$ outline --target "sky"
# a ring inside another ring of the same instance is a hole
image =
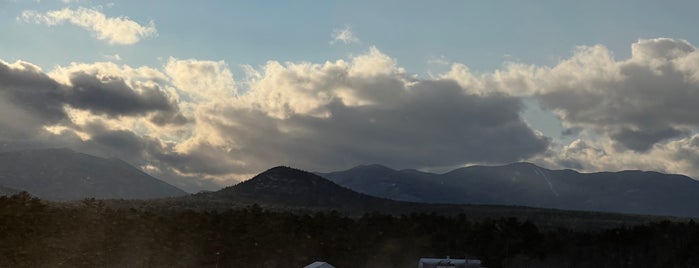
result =
[[[398,169],[410,168],[439,172],[475,164],[497,165],[525,160],[552,169],[568,168],[586,172],[638,169],[682,174],[699,179],[699,63],[697,1],[186,1],[0,0],[0,151],[63,147],[105,157],[118,157],[152,175],[190,192],[230,185],[279,164],[320,172],[348,169],[356,165],[377,163]]]

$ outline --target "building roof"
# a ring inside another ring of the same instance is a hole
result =
[[[304,267],[305,268],[335,268],[334,266],[329,264],[325,262],[315,261],[317,262],[315,262]]]
[[[472,259],[454,259],[448,258],[450,259],[436,258],[422,258],[418,261],[421,263],[428,264],[469,264],[473,265],[478,264],[480,266],[481,262],[480,260]]]

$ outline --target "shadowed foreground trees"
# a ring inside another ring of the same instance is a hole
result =
[[[338,267],[415,267],[419,257],[432,257],[479,258],[489,267],[699,267],[699,227],[692,221],[685,223],[660,222],[641,226],[586,232],[573,232],[563,227],[557,230],[543,231],[533,224],[512,218],[504,218],[473,222],[465,215],[447,217],[434,214],[414,214],[397,217],[373,213],[354,219],[332,212],[305,215],[266,211],[257,206],[221,212],[182,211],[159,212],[135,208],[113,209],[99,201],[86,200],[75,206],[50,206],[24,193],[10,197],[0,197],[0,267],[214,267],[218,261],[219,267],[301,267],[316,260],[324,260]]]

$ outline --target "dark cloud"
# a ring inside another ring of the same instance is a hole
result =
[[[112,116],[144,115],[153,111],[168,112],[175,112],[179,109],[157,86],[151,87],[140,87],[141,92],[137,92],[126,84],[122,78],[113,77],[99,78],[94,75],[79,72],[72,74],[70,80],[72,87],[65,98],[67,103],[76,108],[90,111],[96,114],[101,114]]]
[[[153,114],[150,118],[150,122],[151,122],[159,126],[172,125],[182,125],[193,122],[180,113],[176,113],[168,112],[160,111],[162,112],[157,112]]]
[[[111,130],[106,127],[100,122],[91,122],[81,129],[86,132],[90,137],[90,142],[105,149],[103,151],[112,156],[124,159],[142,159],[147,156],[149,151],[158,151],[161,149],[156,140],[152,140],[138,135],[128,130]]]
[[[627,128],[620,128],[617,132],[611,133],[611,138],[630,149],[641,152],[649,150],[655,143],[672,138],[675,138],[683,135],[687,135],[688,131],[683,131],[671,128],[663,129],[653,129],[635,130]]]
[[[202,143],[196,145],[193,149],[185,153],[169,152],[171,153],[162,153],[157,156],[157,159],[166,165],[184,174],[196,174],[210,176],[216,176],[239,173],[250,172],[258,172],[259,170],[252,171],[248,167],[241,165],[241,161],[233,160],[246,157],[242,155],[235,155],[225,148],[217,147],[206,143]]]
[[[363,163],[381,163],[397,167],[450,166],[471,162],[508,162],[517,161],[546,150],[550,140],[534,133],[523,121],[520,115],[524,104],[517,98],[500,95],[483,96],[466,94],[460,86],[451,80],[429,80],[416,82],[408,89],[397,83],[389,87],[376,87],[376,85],[391,85],[387,82],[365,85],[367,94],[373,90],[383,100],[374,105],[348,106],[338,99],[321,108],[329,113],[329,118],[299,114],[283,119],[272,117],[264,112],[246,109],[229,109],[224,115],[236,124],[219,124],[220,132],[230,134],[241,147],[229,152],[234,157],[240,157],[249,163],[250,171],[278,164],[286,164],[316,170],[326,170],[344,168]]]
[[[57,123],[67,118],[63,107],[64,96],[66,92],[64,87],[40,71],[37,67],[25,62],[17,62],[13,68],[0,60],[0,137],[26,138],[35,134],[39,129],[45,125]]]
[[[95,75],[79,72],[73,73],[70,78],[71,86],[61,84],[40,71],[37,67],[27,63],[19,62],[11,66],[0,61],[0,101],[5,117],[14,116],[14,118],[3,118],[0,114],[0,126],[7,126],[2,129],[19,129],[16,134],[23,134],[34,131],[38,128],[48,125],[55,124],[67,117],[64,106],[68,105],[74,108],[85,110],[97,115],[106,115],[111,117],[128,116],[141,116],[153,113],[153,122],[160,125],[169,124],[182,124],[188,121],[179,111],[177,104],[168,98],[162,90],[156,86],[141,86],[137,89],[132,88],[124,82],[122,78],[113,77],[99,78]],[[17,116],[24,119],[20,122]]]
[[[580,134],[583,130],[583,128],[579,127],[571,127],[573,128],[568,128],[564,129],[561,131],[561,135],[566,136],[574,136]]]

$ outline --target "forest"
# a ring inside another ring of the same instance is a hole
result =
[[[430,213],[415,213],[397,216],[369,212],[360,217],[348,217],[335,211],[304,214],[267,210],[256,205],[222,211],[190,210],[158,210],[135,207],[115,208],[102,201],[87,198],[72,205],[58,205],[40,200],[26,193],[0,198],[0,267],[302,267],[317,260],[326,261],[338,267],[416,267],[420,257],[479,258],[485,267],[699,267],[699,226],[693,221],[664,221],[632,226],[625,226],[602,230],[574,231],[563,226],[556,228],[542,228],[530,222],[511,217],[473,220],[466,214],[447,216]]]

